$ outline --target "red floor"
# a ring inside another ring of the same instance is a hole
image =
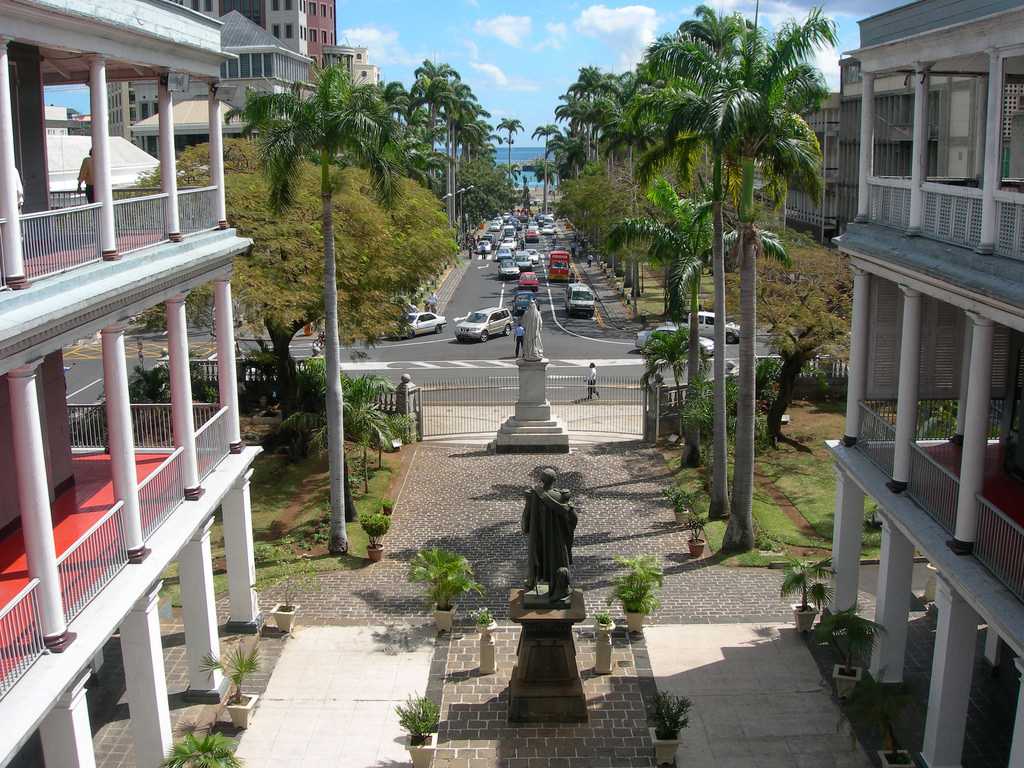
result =
[[[59,496],[52,505],[53,526],[56,550],[58,557],[68,549],[100,518],[113,506],[114,502],[109,456],[103,453],[74,455],[73,462],[75,485]],[[18,529],[0,541],[0,610],[29,582],[22,531]],[[167,454],[141,454],[136,454],[136,473],[140,483],[153,472],[167,458]]]
[[[986,472],[982,495],[1019,524],[1024,525],[1024,484],[1005,473],[1003,469],[1003,446],[997,443],[989,443],[986,452],[985,466]],[[961,455],[962,449],[953,443],[947,442],[925,447],[929,455],[959,477]]]

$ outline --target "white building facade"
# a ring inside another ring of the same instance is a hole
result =
[[[219,80],[221,63],[220,22],[173,3],[139,0],[0,0],[0,481],[0,549],[4,553],[0,586],[0,765],[10,762],[24,742],[38,731],[47,768],[95,765],[85,683],[98,653],[116,632],[120,638],[136,766],[157,768],[172,742],[157,605],[162,573],[176,561],[181,577],[190,698],[220,701],[228,686],[220,673],[203,670],[202,658],[220,655],[210,552],[210,524],[217,509],[222,510],[232,628],[255,632],[260,622],[254,569],[248,482],[258,448],[245,446],[240,439],[231,281],[233,259],[252,245],[228,226],[224,197]],[[151,79],[157,83],[162,114],[170,114],[169,75],[181,72],[208,84],[211,184],[194,190],[177,187],[171,120],[160,126],[162,189],[142,196],[114,197],[108,148],[107,82]],[[92,203],[52,208],[46,173],[42,86],[86,83],[91,92],[93,165]],[[157,305],[166,311],[171,403],[145,406],[130,401],[124,332],[130,318]],[[214,285],[220,402],[206,405],[192,403],[185,298],[190,289]],[[104,405],[67,405],[62,348],[98,332],[102,341]],[[19,172],[25,184],[25,208],[19,211],[15,189]]]
[[[1005,128],[1005,85],[1024,72],[1024,3],[925,0],[861,21],[861,47],[850,54],[859,61],[861,104],[858,217],[837,242],[854,271],[854,304],[845,437],[831,444],[838,476],[833,557],[836,608],[845,609],[856,603],[865,495],[876,501],[883,527],[876,619],[885,629],[872,656],[871,673],[883,682],[903,679],[914,553],[921,553],[937,570],[937,623],[925,730],[920,748],[922,762],[931,768],[961,766],[975,652],[983,632],[987,656],[1024,653],[1024,445],[1021,441],[1024,331],[1024,197],[1012,172],[1022,149]],[[1024,766],[1024,703],[1018,702],[1009,766]],[[884,93],[913,88],[906,125],[895,119]]]

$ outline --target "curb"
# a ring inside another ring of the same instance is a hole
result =
[[[448,304],[461,282],[467,268],[467,262],[463,262],[460,254],[459,259],[460,263],[456,264],[443,282],[438,291],[438,312],[443,314],[446,310]]]
[[[858,561],[858,565],[880,565],[881,563],[880,558],[865,558]],[[767,567],[768,569],[777,570],[782,570],[788,566],[784,563],[770,563]],[[912,559],[914,564],[925,564],[929,562],[927,558],[922,556],[916,556]]]

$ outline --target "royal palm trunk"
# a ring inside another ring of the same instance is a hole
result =
[[[692,401],[697,394],[692,384],[699,377],[700,358],[699,333],[699,298],[700,272],[694,277],[691,289],[688,354],[687,367],[687,384],[686,401]],[[685,426],[685,445],[683,457],[683,464],[688,467],[697,467],[701,464],[700,433],[699,425],[692,417]]]
[[[712,452],[713,468],[709,518],[726,518],[730,512],[728,469],[728,445],[725,365],[726,333],[726,315],[722,196],[721,161],[719,157],[715,162],[713,178],[713,223],[712,264],[716,321],[714,331],[715,354],[713,360],[713,443]]]

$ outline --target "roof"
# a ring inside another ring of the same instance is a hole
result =
[[[193,133],[197,132],[206,133],[209,128],[209,111],[208,100],[204,98],[196,98],[173,103],[173,114],[175,133]],[[159,112],[131,125],[133,132],[154,135],[159,131]],[[237,125],[237,119],[230,122]],[[229,124],[225,120],[225,125]]]
[[[92,145],[92,139],[88,136],[58,135],[47,135],[47,154],[48,172],[51,192],[76,189],[78,173],[82,162]],[[121,137],[111,137],[109,141],[109,147],[113,187],[130,186],[136,183],[140,176],[157,168],[159,164],[158,160],[127,140]]]
[[[280,41],[264,29],[237,11],[232,11],[220,17],[222,23],[221,36],[221,44],[223,48],[263,47],[284,48]]]

